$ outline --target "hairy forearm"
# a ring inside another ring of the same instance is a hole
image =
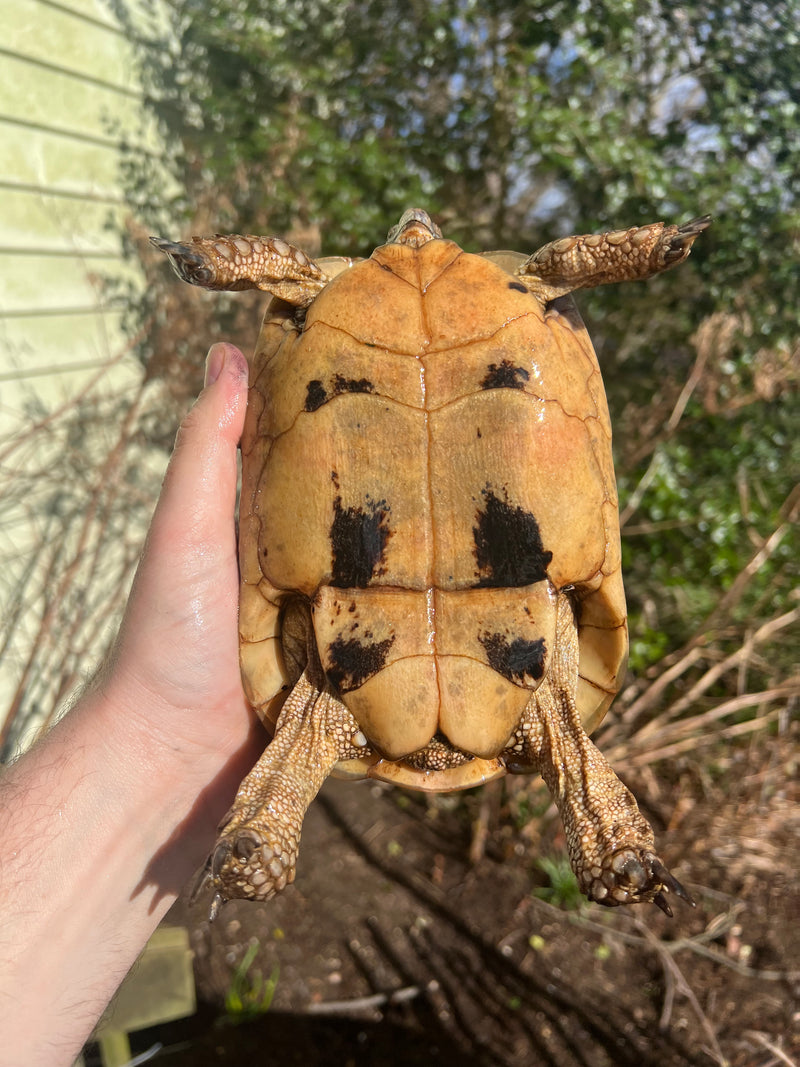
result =
[[[4,772],[0,780],[0,991],[0,1064],[4,1067],[69,1067],[151,932],[204,857],[248,758],[246,752],[191,753],[138,733],[135,721],[128,726],[124,712],[98,691],[85,697],[38,745]]]

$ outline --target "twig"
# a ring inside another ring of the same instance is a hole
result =
[[[656,476],[661,460],[661,446],[673,436],[691,396],[701,379],[710,350],[707,346],[700,346],[692,369],[666,423],[661,437],[656,445],[648,467],[634,490],[630,495],[625,507],[620,514],[619,523],[621,531],[636,511],[645,492]]]
[[[329,1001],[309,1004],[305,1010],[305,1014],[314,1015],[351,1015],[409,1001],[421,995],[423,991],[419,986],[414,985],[402,988],[388,993],[371,995],[347,1000]]]
[[[108,358],[83,386],[59,407],[55,408],[34,424],[28,426],[24,433],[15,434],[9,439],[7,447],[0,451],[0,463],[5,462],[7,458],[25,442],[37,438],[42,431],[89,396],[100,381],[113,367],[123,362],[133,351],[143,336],[147,336],[150,326],[149,322],[116,354]]]
[[[800,696],[800,681],[791,678],[787,683],[772,689],[743,694],[722,703],[702,714],[682,721],[662,730],[658,735],[649,737],[647,746],[637,734],[612,746],[603,745],[603,750],[611,763],[628,762],[630,766],[642,766],[683,753],[701,745],[714,743],[760,730],[781,719],[783,706],[757,715],[753,718],[721,728],[707,729],[713,723],[742,709],[779,700],[785,702]]]
[[[764,1048],[775,1056],[776,1060],[786,1065],[786,1067],[797,1067],[796,1061],[792,1059],[781,1049],[768,1040],[764,1034],[754,1031],[745,1031],[743,1036],[754,1040],[761,1044]]]
[[[800,608],[797,608],[765,623],[754,632],[742,646],[724,660],[708,669],[688,691],[670,707],[665,717],[675,718],[697,701],[700,695],[704,693],[724,674],[749,657],[757,646],[770,640],[775,633],[800,619]],[[651,724],[645,729],[650,729]]]
[[[720,628],[723,618],[728,615],[740,600],[748,584],[777,549],[797,518],[797,513],[800,506],[800,483],[791,490],[780,509],[781,522],[753,555],[716,606],[682,647],[668,654],[652,668],[657,677],[631,704],[621,718],[628,723],[635,721],[640,715],[655,706],[668,685],[679,677],[707,652],[704,647],[708,644],[710,631]]]
[[[636,719],[642,712],[647,710],[656,703],[662,693],[668,686],[685,672],[704,655],[704,650],[697,644],[687,650],[682,658],[676,662],[668,669],[660,673],[658,677],[630,706],[621,716],[622,721],[630,723]]]
[[[629,496],[625,508],[620,512],[619,521],[620,530],[624,529],[626,523],[638,508],[642,498],[657,474],[661,460],[660,441],[654,451],[649,464],[634,490]]]
[[[671,436],[676,429],[692,394],[699,383],[710,353],[710,347],[701,345],[698,348],[698,354],[692,369],[678,397],[665,427],[665,436]]]
[[[666,1029],[669,1021],[667,1010],[671,1011],[674,994],[668,995],[672,983],[687,998],[708,1038],[719,1067],[728,1067],[728,1062],[723,1054],[715,1032],[708,1018],[702,1009],[694,992],[676,962],[673,956],[664,945],[641,920],[635,919],[635,925],[643,932],[644,938],[658,954],[664,972],[667,985],[667,992],[660,1022],[660,1029]]]
[[[472,825],[472,837],[469,852],[470,863],[475,866],[484,858],[487,841],[489,837],[492,817],[498,807],[502,788],[500,781],[496,780],[487,784],[481,792],[478,814]]]
[[[751,578],[762,568],[764,564],[774,553],[796,520],[796,499],[800,494],[800,484],[794,487],[781,508],[781,514],[787,516],[757,550],[733,582],[731,586],[705,621],[702,628],[707,631],[739,602]]]
[[[794,982],[800,979],[800,971],[785,971],[768,969],[755,969],[729,957],[709,947],[694,939],[684,939],[675,943],[674,951],[683,948],[687,948],[696,954],[708,959],[729,969],[744,977],[767,981],[784,982]]]
[[[688,950],[745,977],[760,980],[780,982],[793,982],[800,979],[800,971],[756,969],[741,963],[707,946],[704,942],[709,939],[719,937],[729,929],[735,920],[736,906],[721,924],[711,923],[705,931],[690,938],[680,938],[674,941],[658,941],[662,951],[673,954]],[[544,905],[562,918],[566,915],[573,924],[608,937],[616,938],[626,944],[641,947],[649,942],[639,935],[621,929],[614,925],[604,925],[589,918],[583,913],[567,913],[543,901],[538,901],[537,906]],[[633,919],[637,926],[641,924],[641,920]]]

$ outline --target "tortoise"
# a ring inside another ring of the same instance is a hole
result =
[[[240,515],[240,651],[244,690],[273,738],[241,785],[199,882],[213,886],[212,918],[229,898],[268,899],[294,879],[303,815],[328,775],[376,779],[430,792],[466,789],[507,773],[541,773],[563,819],[571,863],[583,894],[604,905],[651,901],[671,916],[668,893],[694,903],[656,854],[653,832],[630,793],[589,738],[622,684],[628,645],[610,421],[597,358],[570,294],[580,288],[650,277],[683,261],[710,218],[562,238],[527,256],[512,252],[467,253],[444,236],[425,211],[411,208],[368,259],[313,259],[281,238],[219,234],[180,244],[151,237],[181,279],[210,290],[262,289],[272,295],[254,353],[242,452]]]

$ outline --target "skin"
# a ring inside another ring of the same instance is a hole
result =
[[[106,666],[65,717],[0,776],[0,1066],[69,1067],[153,930],[204,858],[217,825],[265,742],[242,693],[238,662],[237,627],[238,574],[234,522],[237,447],[243,423],[247,391],[247,361],[233,345],[213,345],[207,361],[207,385],[181,427],[118,638]]]

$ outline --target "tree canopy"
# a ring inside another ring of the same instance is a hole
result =
[[[681,4],[611,0],[596,3],[358,0],[176,0],[146,27],[117,0],[118,13],[139,31],[149,105],[159,119],[177,193],[167,198],[142,160],[131,159],[131,195],[141,219],[154,230],[276,232],[314,253],[367,255],[407,206],[423,206],[468,250],[503,247],[532,251],[555,236],[713,214],[713,227],[697,242],[689,264],[643,285],[616,286],[579,296],[602,364],[615,425],[635,668],[686,642],[765,544],[771,545],[732,606],[730,639],[789,600],[797,576],[787,534],[768,540],[796,512],[798,347],[797,260],[800,217],[800,3],[751,0]],[[155,281],[148,308],[166,326],[164,291]],[[172,346],[189,344],[171,318]]]

